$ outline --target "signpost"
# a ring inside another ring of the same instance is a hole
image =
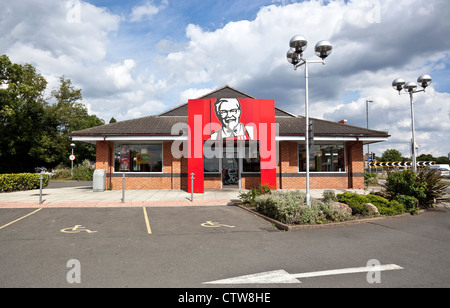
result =
[[[73,175],[73,162],[75,159],[76,158],[74,154],[73,155],[73,150],[72,148],[72,153],[69,157],[69,160],[71,160],[71,178]]]

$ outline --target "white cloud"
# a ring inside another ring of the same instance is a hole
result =
[[[133,22],[138,22],[143,20],[148,19],[157,14],[160,10],[165,8],[167,6],[168,2],[169,1],[165,0],[158,6],[153,4],[153,2],[149,1],[148,1],[144,4],[140,6],[136,6],[132,8],[132,11],[130,15],[130,21]]]
[[[322,1],[311,1],[282,6],[273,5],[261,9],[255,20],[231,22],[214,31],[206,31],[197,25],[191,24],[186,27],[187,44],[185,48],[169,54],[164,64],[171,73],[169,83],[182,89],[196,85],[222,86],[228,84],[258,97],[275,98],[278,106],[294,113],[304,114],[304,83],[303,68],[294,72],[285,59],[289,39],[296,34],[306,35],[310,45],[305,53],[306,58],[315,58],[313,45],[322,38],[332,41],[334,49],[325,66],[313,65],[309,67],[310,112],[313,116],[337,121],[348,118],[350,124],[366,127],[365,99],[370,97],[377,101],[371,107],[370,128],[387,131],[392,135],[390,142],[373,145],[372,149],[381,149],[385,146],[395,147],[395,142],[400,142],[398,146],[407,150],[411,132],[409,98],[405,95],[399,96],[391,87],[391,82],[400,75],[407,79],[415,80],[419,75],[443,68],[450,52],[450,43],[440,43],[446,34],[445,26],[450,27],[446,13],[449,9],[448,3],[441,1],[432,1],[426,5],[418,1],[408,1],[407,5],[417,9],[405,11],[406,2],[369,0],[348,2],[336,1],[324,6]],[[450,151],[444,144],[450,144],[450,136],[440,137],[438,133],[449,132],[450,114],[448,94],[435,92],[431,86],[426,93],[418,93],[415,104],[417,140],[421,139],[421,151],[433,151],[442,155]],[[349,101],[342,96],[344,92],[359,93],[359,99]],[[425,9],[435,15],[423,15]],[[428,134],[420,133],[424,130],[437,132]],[[440,102],[439,106],[430,102]]]
[[[118,89],[123,89],[127,87],[133,83],[133,79],[131,75],[131,71],[136,65],[135,61],[131,59],[125,59],[122,64],[117,64],[117,63],[109,65],[106,69],[106,76],[110,77],[112,81]]]
[[[180,94],[180,102],[188,102],[189,99],[195,99],[202,96],[215,90],[216,89],[203,88],[205,89],[190,88],[185,90]]]
[[[107,58],[111,47],[111,39],[119,29],[121,18],[104,8],[100,8],[83,1],[32,0],[26,4],[22,2],[8,2],[0,13],[0,25],[4,31],[0,34],[0,48],[14,63],[29,63],[35,66],[38,72],[42,74],[48,82],[47,94],[59,84],[59,77],[63,75],[71,80],[76,87],[82,89],[83,103],[89,107],[89,111],[108,121],[113,115],[119,120],[128,119],[129,114],[137,115],[141,112],[163,111],[161,97],[154,94],[156,90],[164,93],[164,81],[154,78],[144,78],[136,74],[137,62],[132,58],[125,58],[112,61]],[[80,11],[76,14],[72,11],[76,9]],[[135,110],[130,113],[129,109]]]
[[[371,145],[371,149],[380,154],[386,148],[399,148],[406,156],[409,152],[410,126],[410,109],[407,95],[398,95],[391,87],[391,81],[398,77],[414,81],[420,74],[429,73],[435,79],[427,92],[415,94],[416,128],[420,154],[431,152],[443,155],[449,152],[450,96],[446,87],[448,76],[446,70],[450,56],[450,40],[441,39],[448,36],[450,3],[446,0],[431,0],[424,3],[418,0],[313,1],[273,1],[273,5],[262,7],[253,20],[236,20],[209,31],[199,26],[200,22],[190,19],[185,26],[185,38],[173,37],[167,32],[160,36],[157,28],[145,28],[145,38],[152,37],[153,45],[146,46],[138,32],[131,37],[125,29],[134,25],[108,10],[80,0],[79,23],[75,14],[72,19],[65,1],[50,0],[8,1],[0,12],[0,48],[15,62],[32,64],[52,83],[57,82],[59,76],[64,75],[82,89],[84,103],[89,105],[92,111],[108,121],[111,116],[121,120],[158,113],[227,84],[256,97],[275,99],[276,105],[296,114],[304,114],[304,80],[303,67],[295,71],[285,58],[289,41],[294,34],[303,34],[308,38],[309,45],[304,55],[308,58],[316,58],[313,47],[318,40],[329,39],[333,45],[333,51],[325,66],[319,64],[309,65],[309,92],[310,112],[312,116],[334,121],[347,119],[349,124],[366,127],[365,99],[369,97],[375,101],[370,107],[370,128],[388,131],[392,136],[389,142]],[[123,14],[132,22],[148,21],[158,17],[163,20],[170,7],[167,1],[158,2],[146,1]]]

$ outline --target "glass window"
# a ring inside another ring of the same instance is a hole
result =
[[[253,143],[246,142],[245,149],[245,156],[243,159],[243,172],[259,172],[261,171],[260,166],[260,162],[259,143],[257,142],[251,142]]]
[[[114,158],[115,156],[114,171],[117,172],[162,172],[162,148],[163,148],[162,144],[148,144],[144,145],[126,144],[117,144],[115,147]]]
[[[311,148],[310,153],[310,172],[345,172],[345,155],[344,144],[335,144],[331,145],[315,145]],[[306,172],[306,153],[305,144],[299,144],[299,172]]]
[[[213,142],[209,140],[207,140],[204,144],[204,172],[219,172],[220,167],[219,166],[220,155],[219,151],[220,151],[219,145],[217,142]],[[217,146],[217,151],[216,149]]]

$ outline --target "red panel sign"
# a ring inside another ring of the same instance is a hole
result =
[[[204,161],[203,144],[205,140],[218,141],[222,140],[225,142],[243,140],[259,140],[261,171],[261,183],[276,188],[276,168],[275,117],[274,100],[252,99],[220,98],[218,99],[203,99],[189,100],[188,106],[189,110],[188,122],[189,126],[188,142],[188,170],[190,179],[191,173],[195,173],[194,188],[195,193],[204,193]],[[189,193],[192,187],[189,184]]]

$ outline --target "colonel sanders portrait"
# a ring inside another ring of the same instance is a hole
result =
[[[232,138],[236,140],[253,140],[253,127],[249,125],[245,125],[240,122],[241,112],[241,106],[237,98],[221,98],[217,99],[214,105],[216,115],[222,126],[219,130],[216,131],[211,134],[211,140],[220,140],[225,139]]]

